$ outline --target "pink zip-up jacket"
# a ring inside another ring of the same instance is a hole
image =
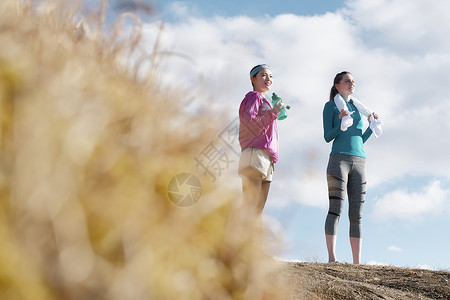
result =
[[[242,101],[239,110],[240,125],[239,132],[239,139],[241,150],[251,147],[263,149],[273,158],[274,163],[278,161],[279,146],[277,121],[277,113],[273,112],[271,104],[259,92],[251,91],[245,97]]]

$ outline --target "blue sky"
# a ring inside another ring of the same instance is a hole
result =
[[[290,13],[300,15],[309,15],[322,14],[329,11],[332,12],[339,8],[343,5],[344,1],[333,0],[317,1],[293,1],[275,1],[244,1],[240,0],[220,1],[210,1],[206,0],[192,1],[173,1],[155,0],[154,2],[157,11],[162,15],[170,19],[174,16],[171,11],[171,6],[174,4],[188,7],[191,12],[196,14],[201,17],[221,16],[228,17],[243,15],[251,17],[256,17],[266,15],[273,17],[277,15]]]
[[[265,217],[273,233],[285,239],[279,255],[282,259],[323,262],[327,260],[323,228],[328,206],[325,171],[331,145],[323,141],[322,110],[335,74],[343,70],[351,70],[356,81],[355,96],[379,114],[385,123],[383,136],[376,138],[372,136],[366,144],[368,188],[363,217],[363,263],[450,270],[450,150],[450,97],[448,91],[450,84],[450,24],[446,14],[450,9],[450,2],[445,0],[415,0],[283,1],[262,2],[258,1],[154,1],[159,15],[144,23],[145,44],[151,51],[163,21],[164,27],[160,37],[160,49],[181,55],[165,56],[160,65],[164,75],[161,79],[164,84],[185,88],[186,95],[200,102],[208,100],[210,106],[228,113],[230,122],[234,121],[241,100],[251,88],[247,72],[260,62],[269,64],[274,74],[273,90],[292,106],[288,119],[279,122],[280,140],[280,158],[265,211]],[[351,262],[347,217],[344,213],[340,220],[337,244],[337,259],[343,262]],[[235,158],[229,167],[229,174],[236,174],[236,154],[230,152],[228,156]],[[240,180],[235,176],[233,183],[239,188]]]

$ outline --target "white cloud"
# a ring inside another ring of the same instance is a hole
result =
[[[446,14],[450,9],[450,2],[445,0],[418,1],[396,0],[349,0],[345,10],[310,17],[288,14],[271,17],[217,17],[205,19],[181,4],[174,6],[175,15],[182,16],[177,23],[166,23],[160,40],[162,49],[183,54],[186,59],[175,56],[165,56],[160,66],[164,71],[164,82],[187,87],[197,101],[221,107],[230,114],[230,121],[236,116],[239,103],[251,87],[248,72],[254,65],[264,62],[270,65],[275,76],[273,90],[292,106],[288,119],[279,122],[280,134],[280,156],[270,196],[277,203],[296,201],[306,205],[323,207],[327,205],[325,170],[331,145],[324,142],[322,128],[322,110],[335,74],[343,70],[351,70],[357,82],[356,96],[381,115],[384,122],[384,134],[378,139],[373,137],[365,144],[367,155],[368,198],[372,188],[409,174],[420,174],[425,170],[432,176],[450,180],[448,172],[450,141],[446,136],[450,129],[450,96],[448,92],[450,61],[450,41],[447,37],[450,27]],[[398,218],[409,219],[431,214],[448,207],[448,194],[437,181],[421,191],[413,191],[406,185],[379,197],[374,215],[380,218]],[[153,47],[160,24],[145,24],[146,45]],[[313,161],[308,154],[312,148],[316,155]]]
[[[181,2],[172,2],[169,7],[169,11],[171,12],[173,16],[180,18],[180,19],[183,18],[189,17],[192,8],[190,8],[185,4]]]
[[[450,11],[450,2],[446,0],[417,0],[413,1],[405,0],[354,0],[348,2],[349,12],[351,16],[367,33],[365,40],[375,46],[392,48],[396,51],[400,50],[404,53],[414,54],[427,53],[431,51],[439,51],[446,52],[450,45],[450,41],[446,37],[450,29],[447,12]]]
[[[326,207],[328,203],[327,189],[325,177],[321,178],[314,174],[303,173],[299,172],[289,173],[287,172],[283,174],[283,170],[278,170],[278,181],[272,185],[269,197],[271,197],[270,205],[276,207],[283,207],[287,205],[292,201],[299,202],[306,205],[321,208]],[[290,175],[294,175],[294,178],[286,178]]]
[[[420,264],[416,267],[419,269],[430,270],[436,270],[430,266],[426,264]]]
[[[440,181],[435,180],[420,191],[402,189],[400,190],[396,190],[386,194],[381,198],[376,200],[376,202],[373,214],[378,220],[395,219],[414,220],[418,220],[422,219],[426,216],[434,216],[442,214],[449,210],[450,204],[450,191],[442,188]]]
[[[403,251],[402,249],[396,246],[392,245],[393,246],[390,246],[386,249],[389,251],[395,252],[399,252],[399,253]]]
[[[280,245],[283,245],[287,238],[285,229],[279,221],[271,216],[267,214],[263,214],[262,218],[263,218],[264,229],[265,235],[265,250],[275,256],[279,255],[280,249]]]

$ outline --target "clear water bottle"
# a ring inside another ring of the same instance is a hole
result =
[[[287,110],[291,109],[289,105],[286,105],[278,114],[277,118],[278,120],[282,120],[286,118],[287,118]],[[281,98],[275,93],[273,93],[272,96],[272,106],[274,106]]]

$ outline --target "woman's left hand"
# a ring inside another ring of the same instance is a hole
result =
[[[282,103],[282,102],[281,98],[280,100],[278,100],[275,104],[272,109],[274,112],[278,114],[284,107]]]

